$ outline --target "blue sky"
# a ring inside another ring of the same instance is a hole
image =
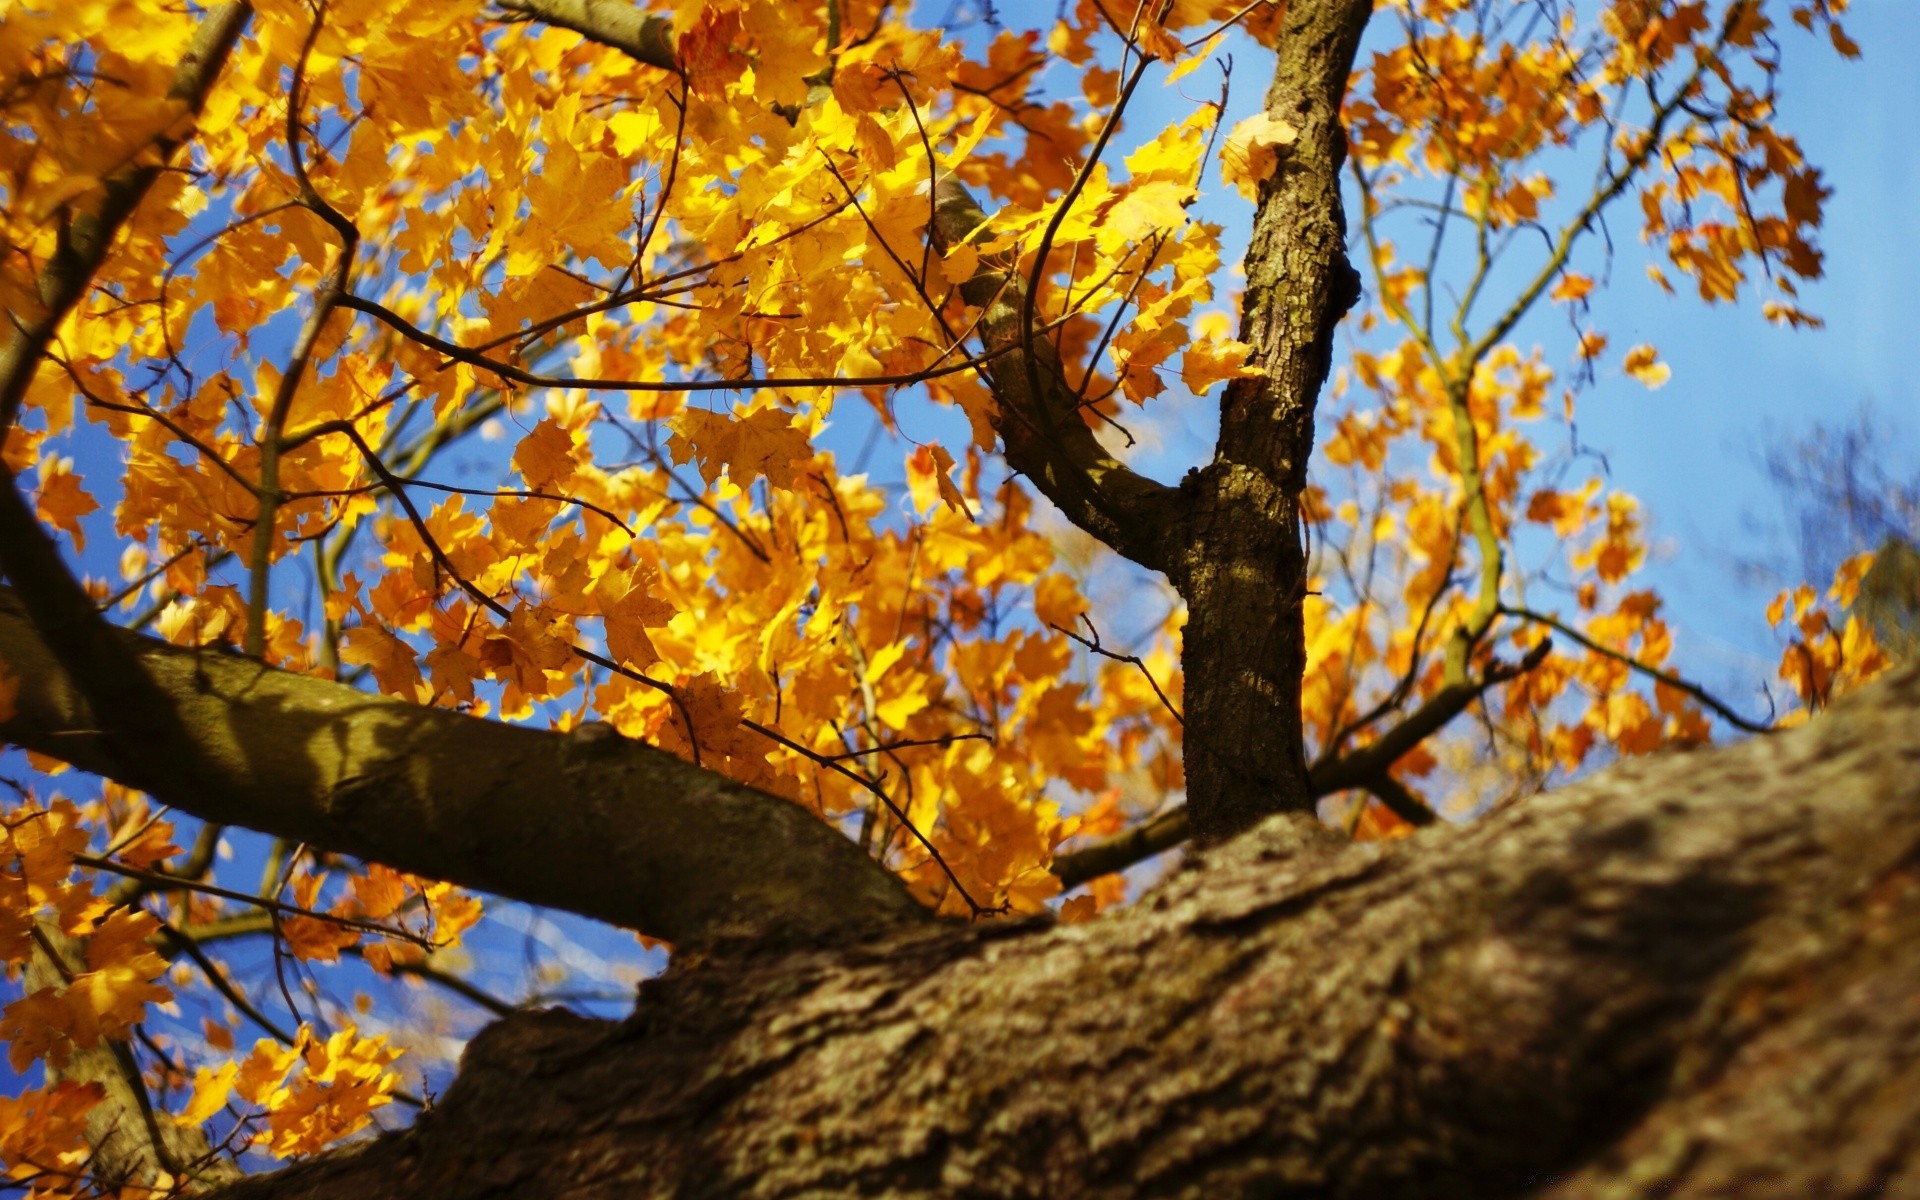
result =
[[[1702,678],[1727,682],[1778,662],[1762,611],[1772,590],[1740,584],[1733,567],[1734,555],[1760,549],[1744,518],[1778,513],[1769,482],[1753,459],[1767,439],[1807,431],[1815,422],[1840,423],[1871,402],[1899,436],[1888,455],[1913,467],[1920,433],[1920,398],[1911,357],[1920,343],[1920,237],[1915,234],[1915,197],[1920,195],[1920,72],[1920,7],[1909,0],[1866,0],[1845,21],[1865,55],[1849,63],[1806,36],[1784,36],[1782,125],[1797,135],[1809,159],[1826,171],[1825,278],[1802,290],[1806,307],[1827,319],[1825,330],[1796,332],[1767,325],[1752,308],[1710,309],[1685,296],[1669,300],[1642,278],[1622,272],[1611,306],[1622,322],[1617,343],[1656,340],[1674,371],[1673,382],[1657,393],[1619,385],[1594,396],[1583,408],[1583,435],[1608,454],[1616,482],[1644,499],[1663,549],[1649,573],[1669,598],[1681,655]]]

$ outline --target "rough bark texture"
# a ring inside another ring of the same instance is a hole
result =
[[[1372,0],[1292,4],[1277,42],[1278,60],[1265,111],[1296,128],[1299,137],[1262,191],[1247,260],[1242,333],[1265,376],[1234,382],[1222,399],[1220,436],[1214,460],[1182,486],[1191,504],[1178,555],[1167,571],[1189,607],[1183,642],[1186,772],[1193,833],[1203,842],[1233,835],[1273,812],[1312,809],[1300,717],[1300,685],[1305,663],[1301,610],[1305,568],[1298,505],[1312,444],[1315,401],[1327,374],[1333,328],[1358,296],[1356,277],[1346,257],[1340,186],[1346,139],[1337,115]]]
[[[1920,1196],[1920,669],[1911,669],[1803,730],[1723,750],[1642,760],[1466,828],[1437,829],[1391,845],[1338,845],[1300,816],[1282,815],[1191,864],[1134,907],[1073,928],[1004,923],[907,931],[852,949],[719,953],[645,986],[632,1019],[612,1024],[550,1011],[504,1020],[470,1045],[459,1081],[414,1130],[221,1192],[222,1200],[378,1200],[382,1197],[1193,1196],[1393,1197]]]
[[[11,593],[0,587],[0,658],[21,682],[15,717],[0,724],[0,738],[118,779],[201,819],[260,830],[425,874],[622,924],[679,944],[759,931],[833,937],[927,917],[903,886],[836,830],[797,805],[727,780],[648,745],[615,736],[574,738],[373,696],[343,684],[280,671],[220,650],[191,651],[122,631],[116,645],[158,699],[151,706],[177,733],[172,746],[129,745],[95,711]]]

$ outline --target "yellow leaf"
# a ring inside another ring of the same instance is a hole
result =
[[[1099,229],[1099,244],[1103,253],[1114,253],[1126,242],[1140,240],[1155,232],[1175,229],[1186,221],[1185,202],[1192,197],[1191,190],[1183,184],[1166,180],[1156,180],[1131,187],[1108,211]]]
[[[1671,379],[1671,369],[1665,364],[1658,361],[1655,347],[1643,344],[1630,349],[1622,362],[1625,373],[1651,389],[1658,389]]]
[[[1549,293],[1550,299],[1556,302],[1566,302],[1582,300],[1590,294],[1595,286],[1591,277],[1575,272],[1566,272],[1556,283]]]
[[[977,271],[980,257],[978,249],[972,245],[963,243],[952,248],[943,258],[940,264],[942,275],[950,285],[958,286],[970,280]]]
[[[1076,924],[1088,921],[1098,914],[1099,908],[1097,900],[1091,895],[1080,895],[1067,900],[1062,904],[1058,914],[1062,924]]]
[[[955,465],[951,455],[942,446],[925,444],[918,447],[908,462],[909,486],[917,507],[923,512],[931,507],[935,496],[951,510],[971,517],[972,513],[964,496],[949,476]]]
[[[1184,385],[1195,395],[1201,395],[1216,382],[1238,378],[1259,376],[1264,373],[1260,367],[1246,365],[1245,361],[1252,348],[1246,343],[1227,338],[1203,338],[1190,343],[1183,356],[1182,377]]]
[[[1225,33],[1213,35],[1196,53],[1179,62],[1169,71],[1165,80],[1165,85],[1170,86],[1175,84],[1209,60],[1217,49],[1225,40]]]
[[[287,1072],[300,1057],[298,1045],[282,1048],[277,1042],[262,1038],[239,1067],[233,1090],[249,1103],[255,1105],[266,1105],[280,1085]],[[301,1032],[304,1039],[305,1031],[304,1026]]]
[[[362,624],[343,632],[340,656],[343,663],[371,666],[377,684],[384,693],[407,699],[417,699],[421,684],[416,653],[412,647],[381,626]]]
[[[49,458],[42,461],[40,470],[41,484],[36,499],[36,508],[41,519],[70,534],[77,550],[84,550],[85,539],[79,518],[99,509],[99,504],[81,486],[79,477],[71,472],[70,460]]]
[[[1239,122],[1228,135],[1221,152],[1221,169],[1223,181],[1236,187],[1249,200],[1256,199],[1259,185],[1273,175],[1283,154],[1298,139],[1298,130],[1289,123],[1266,113],[1260,113]]]
[[[199,1067],[196,1071],[192,1098],[178,1116],[178,1120],[187,1125],[202,1124],[225,1106],[232,1092],[239,1069],[239,1063],[228,1061],[217,1068]]]
[[[512,457],[513,463],[526,481],[530,490],[549,491],[564,485],[573,475],[577,468],[572,456],[574,445],[573,435],[550,416],[540,420],[529,434],[521,440]]]
[[[930,702],[924,692],[917,688],[912,691],[891,697],[878,703],[874,714],[881,724],[892,730],[899,731],[904,729],[907,721],[916,713],[926,708]]]

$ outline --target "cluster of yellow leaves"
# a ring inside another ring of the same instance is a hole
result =
[[[1459,440],[1444,378],[1413,339],[1380,354],[1358,349],[1334,389],[1344,402],[1323,451],[1329,463],[1344,470],[1349,497],[1336,501],[1317,489],[1308,498],[1317,523],[1316,543],[1338,548],[1323,556],[1320,570],[1339,574],[1317,580],[1305,608],[1308,656],[1302,709],[1310,739],[1322,747],[1364,746],[1378,732],[1361,719],[1386,695],[1427,698],[1449,682],[1441,648],[1475,616],[1476,594],[1458,586],[1459,564],[1474,542],[1467,524]],[[1646,546],[1638,502],[1591,477],[1571,490],[1533,482],[1544,456],[1527,425],[1546,418],[1559,377],[1540,357],[1503,344],[1478,367],[1466,398],[1493,535],[1509,555],[1528,524],[1547,529],[1584,581],[1575,593],[1582,633],[1598,646],[1583,653],[1555,652],[1500,691],[1502,733],[1514,755],[1510,777],[1579,769],[1597,747],[1625,755],[1707,740],[1709,730],[1696,702],[1680,691],[1636,679],[1626,659],[1657,669],[1666,663],[1672,644],[1656,594],[1626,586],[1646,560]],[[1448,752],[1425,745],[1402,757],[1394,772],[1404,785],[1433,774]],[[1405,826],[1377,807],[1361,813],[1357,833],[1402,833]],[[1537,645],[1544,630],[1515,627],[1505,634],[1509,663]],[[1449,792],[1460,773],[1452,770],[1428,786]],[[1481,780],[1461,792],[1479,803]]]
[[[13,1186],[29,1190],[27,1195],[61,1195],[86,1175],[86,1168],[93,1151],[87,1137],[88,1115],[103,1097],[100,1085],[65,1081],[43,1088],[29,1089],[16,1096],[0,1097],[0,1160]]]
[[[169,1003],[175,994],[161,980],[169,965],[158,951],[160,920],[141,908],[114,904],[96,889],[91,871],[76,866],[76,856],[86,852],[93,826],[115,830],[111,858],[129,869],[153,870],[178,853],[171,824],[150,810],[143,797],[110,784],[106,797],[84,806],[57,796],[43,806],[28,798],[9,808],[0,830],[0,948],[10,977],[19,980],[32,962],[44,983],[7,1004],[0,1017],[10,1068],[19,1075],[39,1062],[59,1069],[77,1052],[128,1038],[153,1005]],[[380,1037],[364,1038],[347,1028],[322,1041],[303,1030],[293,1046],[262,1041],[245,1060],[202,1069],[183,1118],[197,1124],[227,1105],[230,1092],[260,1111],[251,1138],[279,1156],[309,1153],[360,1130],[372,1109],[388,1103],[398,1079],[388,1068],[398,1054]],[[100,1099],[100,1087],[67,1081],[29,1090],[0,1104],[0,1161],[16,1180],[47,1175],[65,1186],[83,1177],[85,1112]],[[347,880],[346,895],[330,911],[364,921],[394,920],[411,909],[431,914],[424,934],[446,949],[479,917],[478,902],[448,886],[372,865]],[[311,917],[288,916],[281,927],[287,947],[301,957],[328,962],[368,935]],[[378,971],[425,957],[419,943],[373,940],[362,953]],[[179,900],[180,927],[206,925],[218,912],[209,896]],[[316,902],[325,872],[311,871],[294,881],[294,899],[305,907]],[[209,1025],[209,1047],[232,1045],[223,1027]]]
[[[1851,612],[1875,557],[1871,552],[1854,556],[1841,564],[1824,596],[1806,583],[1781,592],[1767,608],[1768,622],[1790,635],[1779,666],[1779,677],[1791,687],[1800,707],[1790,710],[1780,723],[1797,725],[1839,696],[1870,681],[1893,665],[1893,657],[1882,647],[1872,625]]]
[[[74,855],[84,852],[90,836],[74,803],[57,797],[44,808],[27,803],[11,808],[0,831],[0,949],[11,975],[17,976],[37,953],[46,959],[59,981],[38,988],[7,1005],[0,1017],[0,1037],[9,1043],[9,1062],[17,1073],[39,1059],[62,1065],[74,1050],[95,1047],[103,1038],[123,1040],[148,1003],[170,999],[171,991],[156,981],[167,965],[148,943],[158,923],[146,912],[110,906],[86,877],[74,875]],[[68,938],[84,939],[85,962],[68,962],[60,944]]]
[[[158,980],[168,966],[150,944],[158,923],[146,912],[112,905],[96,891],[89,873],[76,870],[74,857],[87,849],[89,834],[82,806],[56,796],[42,807],[29,796],[8,807],[0,824],[0,956],[10,980],[22,980],[30,962],[38,960],[41,983],[0,1010],[0,1039],[8,1042],[8,1064],[18,1076],[40,1061],[56,1067],[108,1040],[125,1040],[150,1004],[169,1001],[173,993]],[[100,1086],[66,1081],[24,1090],[0,1101],[0,1163],[16,1186],[58,1194],[84,1177],[90,1149],[85,1138],[87,1113],[101,1098]],[[153,822],[125,842],[134,862],[171,851],[164,822]]]
[[[1539,420],[1573,421],[1577,393],[1603,383],[1609,336],[1588,323],[1595,276],[1577,268],[1579,248],[1610,204],[1638,197],[1645,239],[1663,262],[1692,277],[1707,301],[1738,299],[1760,265],[1777,294],[1763,306],[1769,320],[1818,324],[1794,306],[1794,281],[1819,275],[1820,178],[1775,121],[1777,3],[1620,0],[1558,6],[1539,20],[1506,24],[1503,5],[1473,0],[1398,0],[1402,35],[1364,61],[1343,111],[1363,197],[1359,215],[1377,303],[1355,322],[1353,367],[1339,379],[1326,459],[1345,475],[1335,494],[1309,494],[1326,593],[1308,608],[1307,726],[1326,754],[1369,741],[1382,701],[1403,708],[1503,656],[1509,663],[1552,634],[1554,651],[1499,691],[1480,757],[1498,760],[1504,780],[1490,780],[1441,742],[1405,757],[1395,775],[1476,805],[1503,791],[1513,796],[1603,754],[1633,754],[1707,739],[1711,730],[1695,698],[1670,684],[1672,644],[1657,595],[1633,583],[1648,554],[1638,503],[1544,446]],[[1564,306],[1576,335],[1568,376],[1511,339],[1520,320],[1542,303]],[[1544,610],[1573,634],[1552,633],[1515,564],[1544,559],[1547,579],[1570,571],[1575,614]],[[1617,359],[1619,376],[1658,389],[1673,378],[1654,345],[1639,344]],[[1843,3],[1793,6],[1795,22],[1828,33],[1842,54],[1854,52],[1835,22]],[[1484,627],[1469,662],[1448,663],[1452,637]],[[1464,255],[1470,285],[1436,270]],[[1396,233],[1424,243],[1404,262],[1391,239]],[[1523,283],[1508,297],[1489,284],[1517,274]],[[1360,813],[1361,833],[1382,824],[1376,809]]]
[[[198,1125],[227,1107],[235,1097],[258,1112],[258,1120],[252,1121],[251,1140],[281,1158],[313,1153],[364,1128],[374,1110],[390,1103],[399,1079],[389,1068],[401,1052],[388,1046],[386,1036],[363,1037],[352,1025],[338,1030],[323,1040],[303,1023],[290,1047],[262,1039],[244,1059],[197,1070],[192,1095],[180,1119]]]
[[[289,915],[280,922],[279,933],[291,954],[306,961],[337,962],[342,951],[357,947],[371,966],[385,974],[397,963],[417,963],[425,958],[422,940],[445,950],[458,946],[463,933],[479,921],[482,911],[480,899],[443,882],[423,879],[375,863],[355,872],[302,870],[291,880],[291,898],[301,908],[360,923],[377,922],[396,929],[407,929],[402,919],[411,912],[426,917],[413,932],[420,941],[388,939],[368,933],[365,927],[304,915]],[[324,909],[319,906],[323,889],[336,882],[345,875],[340,897]]]

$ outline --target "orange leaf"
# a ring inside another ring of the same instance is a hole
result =
[[[1622,363],[1625,373],[1651,389],[1657,389],[1665,385],[1671,378],[1671,369],[1665,364],[1658,361],[1655,347],[1643,344],[1630,349]]]
[[[1228,135],[1221,152],[1221,171],[1223,181],[1236,187],[1249,200],[1257,198],[1258,186],[1274,173],[1284,152],[1298,139],[1298,129],[1285,121],[1266,113],[1260,113],[1239,122]]]
[[[42,461],[40,472],[41,484],[36,499],[36,507],[40,518],[70,534],[78,551],[84,549],[85,538],[79,519],[101,507],[81,486],[79,477],[71,473],[69,461],[49,458]]]
[[[538,422],[533,430],[521,440],[512,457],[513,463],[526,481],[530,490],[549,491],[565,484],[573,475],[577,468],[572,456],[574,447],[573,435],[550,416]]]

